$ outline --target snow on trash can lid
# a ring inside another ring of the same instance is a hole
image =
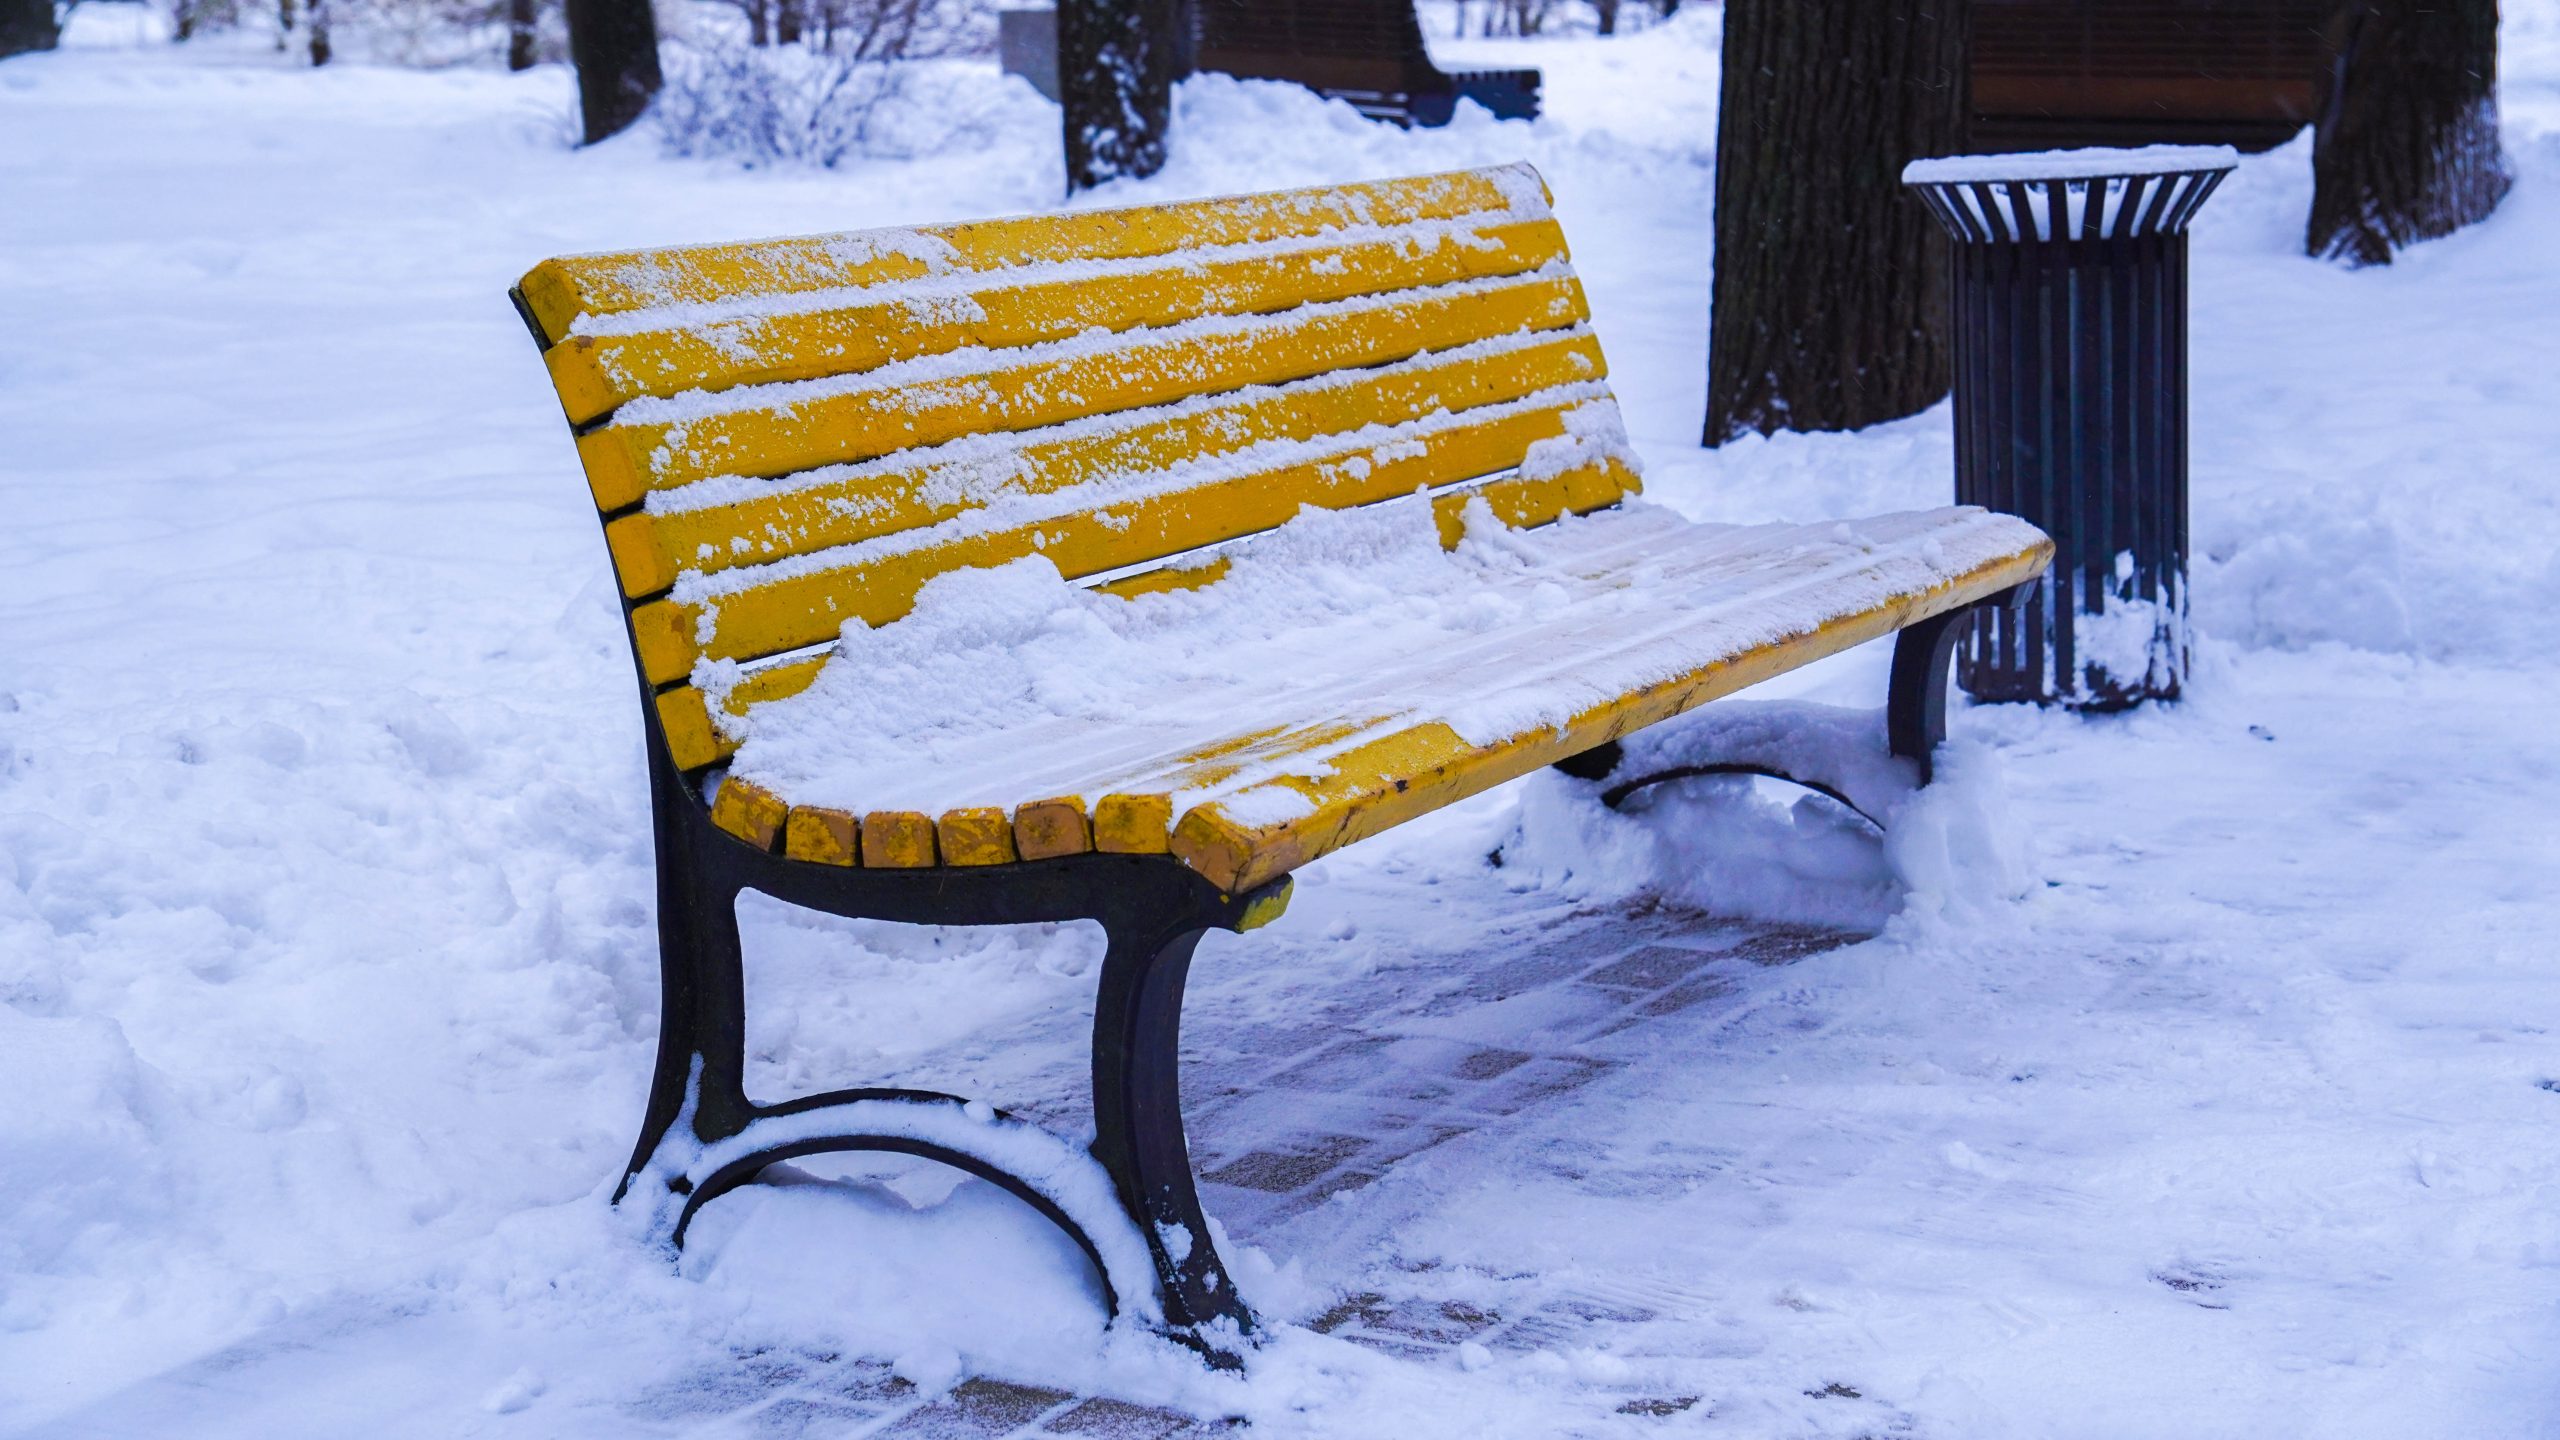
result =
[[[1915,190],[1956,240],[1978,244],[2053,240],[2057,229],[2065,239],[2106,239],[2182,232],[2211,192],[2238,163],[2237,151],[2227,146],[2153,146],[2134,149],[2087,148],[2028,153],[1947,156],[1911,161],[1902,172],[1902,182]]]

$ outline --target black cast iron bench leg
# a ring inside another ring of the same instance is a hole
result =
[[[1285,894],[1286,879],[1244,896],[1228,896],[1169,856],[1090,855],[996,867],[893,871],[823,868],[756,851],[718,830],[652,733],[652,800],[658,874],[662,1023],[652,1089],[630,1164],[614,1199],[648,1206],[666,1242],[678,1249],[701,1207],[780,1161],[825,1152],[887,1151],[935,1158],[1004,1187],[1062,1228],[1093,1262],[1114,1313],[1126,1307],[1094,1237],[1049,1195],[987,1159],[876,1122],[884,1115],[956,1110],[1013,1125],[1012,1117],[940,1092],[880,1088],[830,1092],[760,1105],[744,1092],[744,983],[736,898],[747,889],[839,914],[924,924],[1000,924],[1079,919],[1099,920],[1108,937],[1097,997],[1090,1072],[1097,1138],[1090,1149],[1145,1244],[1164,1333],[1221,1367],[1233,1368],[1258,1328],[1219,1259],[1198,1199],[1179,1111],[1179,1016],[1188,969],[1198,941],[1209,929],[1246,929],[1256,908]],[[748,1134],[758,1122],[797,1115],[808,1120],[766,1144]],[[718,1164],[677,1162],[744,1135]]]
[[[1109,939],[1096,1001],[1091,1060],[1096,1136],[1092,1152],[1111,1174],[1124,1208],[1142,1229],[1157,1272],[1166,1330],[1223,1367],[1237,1363],[1231,1344],[1251,1337],[1256,1325],[1219,1258],[1199,1202],[1181,1116],[1179,1078],[1179,1018],[1188,970],[1198,941],[1223,918],[1181,891],[1211,888],[1186,871],[1166,876],[1168,893],[1137,909],[1104,919]],[[1226,1332],[1233,1340],[1219,1344],[1211,1332]]]
[[[1897,632],[1885,710],[1889,752],[1915,764],[1919,784],[1926,787],[1934,778],[1934,752],[1945,739],[1949,673],[1955,644],[1971,621],[1975,605],[1933,615]],[[1996,604],[2002,596],[1978,604]]]

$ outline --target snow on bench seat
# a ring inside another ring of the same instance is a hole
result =
[[[2020,520],[1967,507],[1804,526],[1710,527],[1637,503],[1522,535],[1479,508],[1453,553],[1427,505],[1315,512],[1221,553],[1209,584],[1122,596],[1072,585],[1043,557],[935,577],[903,620],[875,629],[852,626],[804,689],[725,720],[742,738],[714,817],[768,845],[777,831],[807,859],[863,864],[997,863],[1089,849],[1171,853],[1234,894],[1375,832],[1785,670],[2020,583],[2043,563],[2044,537]]]

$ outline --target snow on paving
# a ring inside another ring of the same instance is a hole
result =
[[[1242,1381],[1102,1322],[1081,1256],[993,1187],[883,1165],[873,1186],[760,1186],[708,1209],[680,1274],[635,1247],[604,1205],[636,1124],[656,1021],[644,779],[614,591],[565,433],[502,288],[541,255],[1017,213],[1053,200],[1055,112],[989,68],[959,82],[939,152],[818,174],[663,161],[647,137],[563,149],[564,75],[284,69],[252,50],[79,49],[0,64],[0,1087],[0,1428],[75,1435],[630,1435],[1169,1431],[1168,1406],[1281,1434],[2531,1435],[2560,1429],[2560,1194],[2553,618],[2560,591],[2560,383],[2550,362],[2560,277],[2560,9],[2508,6],[2503,84],[2519,187],[2491,223],[2360,274],[2299,258],[2308,150],[2247,159],[2198,222],[2193,295],[2197,673],[2186,704],[2090,721],[2006,707],[1960,712],[1947,775],[1883,845],[1846,813],[1733,782],[1605,815],[1569,780],[1541,776],[1312,866],[1283,924],[1205,943],[1192,988],[1194,1139],[1243,1284],[1284,1330]],[[1870,431],[1697,448],[1717,14],[1702,7],[1666,30],[1455,52],[1546,67],[1551,119],[1402,134],[1277,85],[1191,81],[1169,172],[1102,198],[1147,201],[1531,159],[1552,183],[1653,498],[1701,520],[1805,522],[1944,502],[1947,410]],[[1069,1133],[1097,937],[1077,927],[923,936],[749,904],[755,1092],[890,1080],[989,1096]],[[1871,705],[1884,663],[1871,646],[1768,693]]]

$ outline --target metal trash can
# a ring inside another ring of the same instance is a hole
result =
[[[1951,235],[1957,501],[2023,516],[2055,537],[2057,558],[2020,608],[1979,611],[1957,649],[1959,684],[1982,701],[2032,700],[2104,711],[2177,696],[2187,669],[2187,225],[2238,159],[2228,147],[2166,147],[1953,157],[1912,162],[1902,176]]]

